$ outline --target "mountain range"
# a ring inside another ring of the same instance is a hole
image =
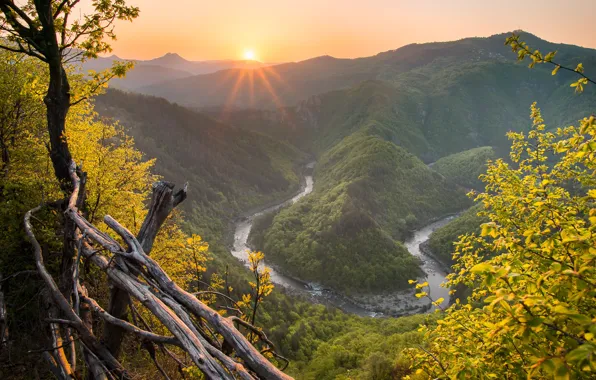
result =
[[[356,85],[366,80],[379,80],[394,84],[405,83],[418,87],[420,83],[432,80],[441,72],[449,71],[453,79],[457,79],[457,69],[460,75],[469,72],[478,73],[484,70],[484,64],[492,64],[495,69],[503,63],[512,64],[515,60],[503,43],[508,34],[499,34],[486,38],[468,38],[457,41],[407,45],[398,49],[380,53],[374,56],[354,59],[345,59],[323,56],[302,61],[257,68],[253,70],[234,68],[182,79],[172,79],[166,82],[138,88],[140,92],[165,98],[186,106],[201,107],[225,106],[229,108],[273,108],[285,106],[294,106],[311,96]],[[553,44],[528,33],[521,34],[531,47],[544,51],[559,50],[557,59],[564,64],[579,56],[594,55],[594,50],[571,45]],[[526,72],[529,77],[533,74]]]
[[[125,78],[114,78],[110,83],[110,87],[126,90],[135,90],[142,87],[172,80],[191,77],[196,75],[212,73],[217,71],[234,68],[251,69],[268,66],[270,64],[247,60],[216,60],[194,61],[187,60],[176,53],[168,53],[163,56],[148,60],[130,60],[135,62],[135,68],[129,72]],[[84,62],[82,66],[85,71],[89,70],[100,71],[111,67],[114,61],[130,61],[114,55],[106,57],[99,57],[95,59]]]
[[[551,74],[552,68],[539,66],[529,71],[504,44],[506,33],[486,38],[471,38],[445,43],[414,44],[366,58],[342,59],[325,56],[304,61],[251,69],[236,68],[164,81],[134,89],[149,96],[113,92],[98,101],[100,114],[120,119],[150,156],[158,157],[157,167],[165,176],[190,177],[200,191],[191,217],[200,230],[217,224],[220,236],[225,229],[225,221],[242,210],[295,189],[298,183],[298,165],[309,155],[316,158],[314,193],[254,225],[252,238],[271,260],[291,275],[353,294],[405,286],[419,266],[401,244],[411,231],[441,217],[471,206],[464,194],[470,186],[478,186],[466,161],[485,159],[488,148],[494,158],[508,151],[507,131],[526,131],[530,127],[529,106],[537,101],[550,128],[565,126],[596,111],[596,91],[590,86],[580,98],[569,89],[574,73]],[[544,52],[557,50],[556,61],[569,66],[583,61],[586,72],[596,69],[596,50],[551,43],[524,32],[521,37],[532,47]],[[188,70],[188,66],[175,55],[161,57],[153,67],[168,64],[171,70]],[[459,152],[434,167],[425,165]],[[482,163],[474,168],[474,173],[482,171]],[[479,147],[492,147],[463,153]]]

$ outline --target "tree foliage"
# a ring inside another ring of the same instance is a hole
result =
[[[596,265],[595,236],[596,222],[595,184],[596,156],[596,122],[593,116],[582,119],[578,127],[572,126],[548,133],[539,109],[533,103],[531,111],[534,126],[527,134],[511,132],[508,137],[513,140],[509,164],[501,159],[492,162],[483,178],[487,190],[476,197],[486,210],[481,213],[491,221],[483,224],[480,233],[467,234],[456,244],[454,273],[450,275],[447,286],[453,287],[462,284],[474,289],[466,305],[458,303],[450,307],[435,329],[422,328],[426,335],[425,348],[413,352],[414,365],[419,373],[435,378],[519,378],[528,377],[565,379],[574,378],[592,378],[596,367],[596,319]]]
[[[486,164],[489,159],[492,160],[496,158],[495,150],[491,147],[479,147],[453,154],[442,158],[438,160],[432,165],[432,169],[439,173],[451,181],[468,189],[482,190],[483,184],[478,177],[486,172]]]

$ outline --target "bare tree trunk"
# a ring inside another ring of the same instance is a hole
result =
[[[49,86],[44,101],[47,111],[46,115],[50,140],[50,156],[53,166],[55,174],[63,189],[70,193],[72,187],[69,170],[72,159],[64,133],[65,133],[66,116],[69,110],[71,97],[70,88],[68,77],[62,64],[61,54],[56,44],[55,49],[49,49],[47,54],[50,73]]]
[[[158,232],[165,221],[174,208],[183,201],[186,197],[187,186],[175,193],[174,192],[174,184],[164,181],[160,181],[153,185],[152,197],[148,213],[144,221],[138,234],[137,239],[141,244],[145,253],[149,255]],[[108,309],[108,313],[119,319],[128,320],[128,306],[130,302],[130,297],[128,293],[112,284],[110,295],[110,301]],[[103,339],[104,343],[114,357],[118,358],[120,353],[122,341],[125,335],[126,331],[117,325],[107,325],[104,331]]]

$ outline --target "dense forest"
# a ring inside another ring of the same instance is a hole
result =
[[[298,189],[302,168],[308,160],[307,155],[291,145],[280,142],[260,133],[245,130],[223,124],[204,115],[159,98],[110,90],[95,99],[95,109],[100,117],[117,122],[135,141],[135,145],[148,157],[155,158],[155,170],[166,179],[182,184],[187,181],[191,190],[185,207],[187,221],[192,224],[195,232],[211,240],[221,237],[228,227],[228,223],[241,212],[277,199],[284,199]]]
[[[415,157],[396,145],[363,130],[348,137],[320,158],[315,173],[315,193],[278,214],[265,234],[263,246],[256,247],[269,253],[270,259],[298,277],[311,281],[316,281],[336,289],[353,293],[404,287],[412,275],[418,273],[416,261],[407,252],[401,243],[410,230],[422,225],[433,218],[460,210],[468,203],[466,197]]]
[[[136,20],[140,10],[122,0],[93,2],[89,15],[75,22],[69,15],[79,11],[78,0],[25,2],[0,1],[0,344],[0,378],[119,379],[450,379],[519,378],[590,379],[596,370],[596,237],[596,120],[594,114],[596,54],[594,50],[548,42],[526,33],[467,39],[445,43],[414,44],[366,58],[341,59],[325,56],[294,63],[266,65],[250,61],[188,61],[174,54],[132,65],[106,55],[115,36],[112,22]],[[434,312],[397,317],[363,317],[346,313],[320,295],[330,291],[337,297],[385,295],[398,291],[415,292]],[[448,273],[445,286],[452,289],[448,305],[433,295],[421,260],[437,260]],[[230,252],[236,222],[252,222],[247,263],[239,262]],[[452,219],[419,246],[425,257],[416,257],[406,248],[415,231],[449,215]],[[253,213],[292,198],[304,185],[304,176],[313,174],[314,191],[297,201],[253,219]],[[276,285],[268,264],[308,285],[301,291]],[[155,74],[164,75],[165,82],[154,82]]]

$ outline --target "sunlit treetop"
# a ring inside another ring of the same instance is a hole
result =
[[[114,25],[115,20],[125,20],[130,21],[139,16],[139,8],[132,6],[128,6],[124,0],[92,0],[92,7],[93,11],[86,14],[74,11],[80,0],[64,0],[60,1],[48,0],[29,1],[19,4],[12,0],[1,0],[0,5],[0,32],[5,41],[0,47],[17,52],[22,52],[40,59],[45,62],[69,55],[69,59],[80,58],[95,58],[98,54],[111,51],[109,40],[115,40]],[[56,50],[60,52],[60,57],[53,56]]]

